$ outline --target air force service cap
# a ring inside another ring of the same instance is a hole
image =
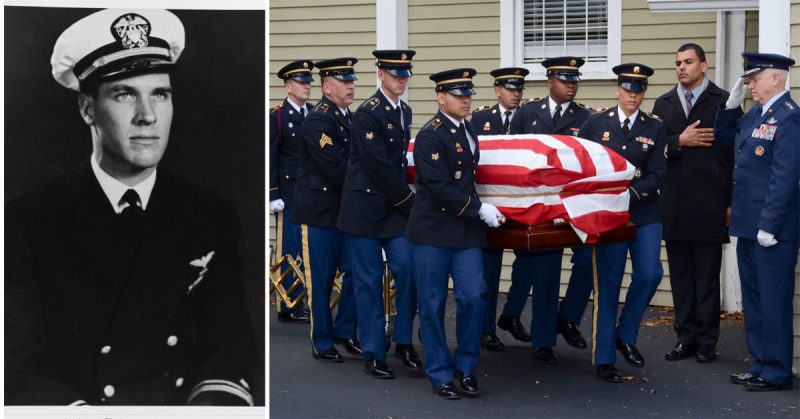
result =
[[[586,61],[580,57],[568,56],[548,58],[540,63],[547,70],[546,73],[548,78],[556,78],[566,82],[579,82],[581,73],[580,73],[579,69]]]
[[[357,80],[354,70],[354,66],[358,61],[358,59],[351,57],[342,57],[333,59],[317,61],[316,65],[319,70],[320,77],[332,76],[333,77],[343,81],[353,81]]]
[[[795,60],[791,58],[782,55],[769,53],[762,53],[746,51],[741,54],[744,60],[744,73],[741,77],[746,77],[766,69],[770,69],[789,70],[791,66],[795,64]]]
[[[383,69],[394,77],[412,77],[412,67],[411,58],[417,53],[413,50],[375,50],[371,53],[376,57],[376,66]]]
[[[648,81],[648,77],[654,73],[653,69],[642,64],[634,63],[619,64],[611,69],[618,77],[618,86],[619,86],[626,90],[634,92],[643,92],[647,90]]]
[[[277,76],[284,80],[294,80],[301,83],[310,83],[314,81],[311,72],[314,67],[314,63],[309,60],[297,60],[286,65],[278,71]]]
[[[501,68],[490,71],[490,75],[495,78],[494,85],[497,86],[512,90],[523,90],[525,86],[525,78],[529,73],[528,69],[516,67],[509,67],[505,68]]]
[[[70,89],[79,91],[81,86],[102,80],[127,77],[152,72],[168,72],[174,69],[185,44],[184,28],[180,20],[170,11],[153,9],[149,10],[106,9],[82,18],[64,31],[57,40],[51,57],[52,73],[57,82]]]
[[[476,69],[466,68],[447,70],[430,75],[429,78],[436,83],[435,92],[443,92],[452,94],[458,96],[471,96],[476,94],[473,88],[472,78],[476,73]]]

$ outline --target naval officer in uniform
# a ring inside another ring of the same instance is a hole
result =
[[[747,346],[753,361],[747,371],[730,375],[730,381],[753,391],[785,390],[792,387],[793,322],[792,303],[795,287],[795,268],[800,240],[800,134],[800,112],[785,86],[794,59],[780,55],[754,52],[743,52],[745,74],[735,84],[726,103],[720,105],[715,124],[715,142],[734,145],[733,195],[730,224],[730,234],[737,237],[737,255],[745,316],[745,331]],[[744,97],[743,87],[745,79],[756,105],[738,119],[738,111]]]
[[[435,82],[439,111],[417,134],[413,154],[416,171],[416,197],[405,235],[413,243],[414,273],[420,299],[420,328],[426,356],[425,370],[436,395],[448,399],[459,399],[459,391],[467,396],[477,396],[479,392],[475,373],[480,353],[480,340],[484,311],[485,282],[483,276],[481,249],[487,245],[485,224],[497,228],[505,219],[495,206],[480,201],[475,188],[475,172],[479,159],[479,147],[476,132],[465,118],[470,114],[473,91],[472,77],[476,74],[474,69],[462,68],[431,74],[430,79]],[[453,277],[454,295],[457,306],[457,346],[454,356],[449,351],[445,334],[444,318],[449,276]]]
[[[628,187],[630,220],[636,225],[636,239],[631,242],[615,243],[596,247],[597,271],[595,284],[593,358],[597,374],[605,382],[620,383],[623,379],[615,366],[615,348],[621,352],[626,362],[635,367],[644,367],[645,360],[635,346],[642,317],[663,276],[663,269],[660,258],[662,228],[661,223],[662,215],[658,191],[666,177],[666,137],[664,123],[655,116],[642,112],[640,108],[647,88],[648,79],[654,72],[650,67],[635,63],[617,65],[612,69],[618,77],[617,95],[618,105],[604,111],[592,114],[580,129],[578,136],[597,142],[616,152],[636,167],[635,176]],[[627,256],[630,251],[632,265],[632,280],[626,296],[625,304],[617,324],[617,307]]]
[[[411,75],[413,50],[375,50],[377,73],[380,83],[378,90],[358,108],[353,117],[351,151],[343,189],[337,227],[345,233],[344,243],[350,254],[357,255],[352,261],[353,274],[361,340],[367,374],[375,378],[395,378],[394,373],[386,363],[385,320],[383,293],[383,251],[394,276],[396,291],[395,299],[396,313],[393,334],[396,355],[409,368],[420,369],[421,362],[412,344],[413,320],[417,310],[417,296],[414,282],[411,244],[404,236],[410,213],[414,203],[414,195],[407,182],[408,163],[406,157],[411,135],[412,110],[400,97],[405,92]]]
[[[287,254],[298,260],[300,248],[300,227],[292,222],[291,209],[296,178],[300,160],[300,147],[302,140],[301,129],[303,121],[312,108],[308,101],[313,80],[311,72],[315,66],[311,60],[297,60],[286,65],[278,71],[277,76],[284,81],[284,85],[287,95],[282,104],[274,107],[270,112],[270,147],[269,210],[275,214],[277,255],[279,259]],[[309,323],[308,310],[302,302],[290,309],[279,301],[277,320],[283,322]],[[288,275],[283,284],[287,289],[294,280],[294,275]],[[302,286],[297,288],[290,297],[295,298],[305,288]]]

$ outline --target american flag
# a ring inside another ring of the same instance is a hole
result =
[[[481,156],[476,175],[476,189],[482,201],[493,204],[507,217],[524,224],[540,224],[560,218],[570,222],[572,227],[583,242],[589,244],[596,242],[600,234],[628,223],[629,194],[627,188],[636,170],[633,165],[613,151],[597,143],[571,136],[559,135],[508,135],[478,136]],[[409,164],[408,179],[411,184],[415,178],[412,141],[408,155]]]

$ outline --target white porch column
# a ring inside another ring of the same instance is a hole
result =
[[[408,0],[376,0],[376,49],[408,49]],[[401,97],[403,101],[407,101],[408,92],[406,91]],[[380,82],[377,78],[376,73],[376,88],[379,86]]]
[[[780,54],[786,56],[791,56],[790,39],[790,23],[791,7],[790,0],[759,0],[759,52]],[[786,89],[790,89],[790,80],[787,78]]]

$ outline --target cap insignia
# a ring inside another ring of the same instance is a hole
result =
[[[469,73],[468,71],[464,71],[462,75],[462,78],[467,78],[469,77]]]
[[[126,49],[146,47],[149,42],[148,38],[151,30],[150,22],[140,15],[133,13],[128,13],[118,18],[112,25],[111,30],[112,34],[122,45]]]
[[[307,69],[309,66],[307,62],[304,62],[303,65],[303,67]]]
[[[639,66],[635,66],[633,69],[633,72],[637,74],[640,73],[640,68]]]
[[[401,55],[401,60],[406,60],[407,58],[407,54],[403,53]]]
[[[347,66],[351,66],[353,65],[352,60],[348,60],[346,64]]]
[[[572,66],[576,66],[577,64],[576,59],[575,61],[574,59],[570,61],[570,65]]]
[[[520,70],[515,70],[514,73],[515,75],[519,75],[520,74]]]

